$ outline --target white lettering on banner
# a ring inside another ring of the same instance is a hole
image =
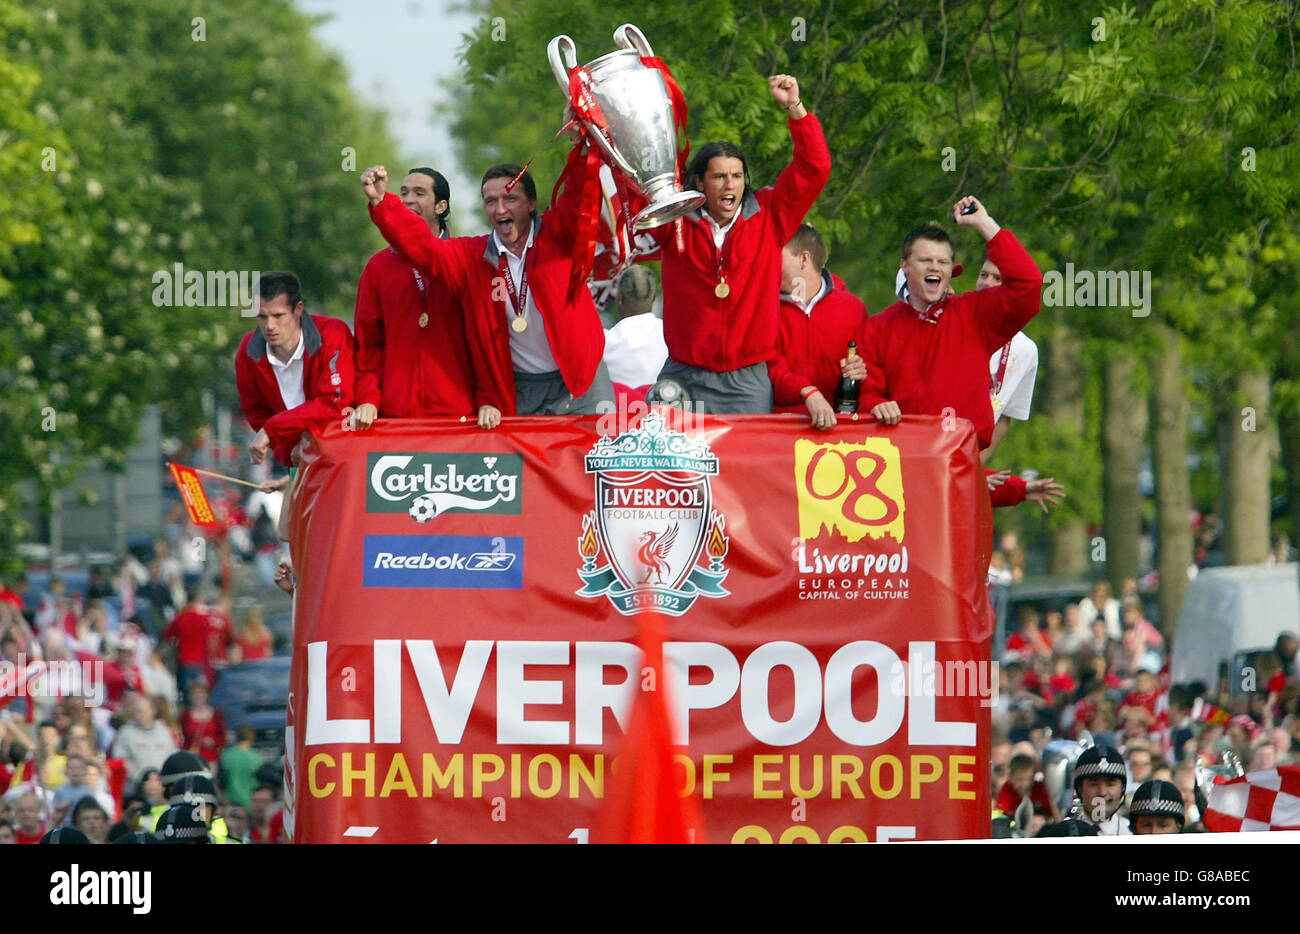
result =
[[[459,666],[449,692],[434,642],[430,640],[407,640],[406,647],[439,744],[456,744],[460,742],[492,650],[493,642],[489,640],[473,640],[466,642]]]
[[[919,690],[915,674],[904,692],[890,689],[889,673],[904,667],[896,652],[882,643],[863,640],[842,645],[828,660],[824,672],[812,651],[799,643],[778,640],[755,647],[742,664],[730,648],[711,642],[664,643],[668,689],[675,744],[689,744],[691,712],[723,707],[739,693],[742,724],[755,741],[772,746],[790,746],[805,740],[819,726],[824,712],[827,728],[843,742],[856,746],[877,746],[895,736],[908,713],[908,744],[973,747],[977,743],[975,722],[938,720],[934,691]],[[440,744],[460,744],[493,650],[496,646],[496,741],[503,745],[569,745],[571,725],[576,745],[603,745],[606,708],[612,711],[621,729],[628,726],[632,699],[639,684],[640,649],[625,642],[575,642],[571,665],[569,641],[467,641],[449,690],[435,643],[428,640],[374,640],[373,742],[401,743],[403,731],[401,646],[405,644],[427,714]],[[308,643],[306,746],[371,742],[371,719],[330,719],[327,712],[328,642]],[[527,707],[557,707],[565,704],[566,681],[526,677],[527,666],[572,666],[573,692],[572,719],[525,718]],[[784,722],[774,719],[769,702],[771,677],[778,666],[790,669],[794,679],[793,713]],[[862,666],[875,669],[877,712],[868,720],[859,720],[853,709],[853,675]],[[909,672],[935,669],[936,642],[908,642]],[[604,680],[608,668],[621,668],[624,679],[612,685]],[[689,683],[692,669],[707,669],[710,677],[700,683]]]
[[[878,689],[886,683],[886,673],[899,663],[898,655],[880,642],[858,641],[842,646],[828,661],[825,678],[826,716],[828,726],[836,736],[854,745],[870,746],[882,743],[897,732],[901,725],[906,702],[902,694]],[[851,697],[853,675],[858,668],[865,666],[875,668],[877,691],[877,711],[872,720],[866,722],[860,721],[854,716],[851,703],[838,704],[831,702],[834,697]]]
[[[626,731],[629,723],[631,701],[641,660],[641,652],[637,646],[627,643],[577,642],[575,646],[575,696],[588,699],[587,703],[576,705],[574,742],[579,745],[602,745],[603,739],[604,710],[609,709],[613,712],[621,728]],[[605,684],[605,669],[616,666],[622,668],[625,674],[624,680],[617,684]]]
[[[934,671],[936,659],[936,643],[932,642],[909,642],[909,659],[913,683],[910,687],[908,694],[911,699],[911,716],[909,720],[909,742],[913,745],[933,745],[974,746],[976,742],[976,724],[967,722],[941,722],[937,720],[935,694],[933,690],[923,690],[921,685],[917,683],[917,675],[926,670]]]
[[[308,643],[308,676],[307,723],[304,743],[308,745],[339,743],[366,743],[370,741],[370,721],[365,719],[351,719],[329,720],[326,705],[327,664],[328,642]],[[385,685],[383,689],[400,689],[400,681],[391,682],[392,687]],[[375,685],[376,693],[382,689],[377,679]]]
[[[569,741],[569,725],[567,721],[526,720],[524,714],[526,705],[560,705],[563,701],[564,683],[560,681],[529,681],[524,678],[526,665],[568,665],[570,643],[555,641],[497,642],[497,741],[501,744],[540,745],[566,745]]]
[[[762,645],[751,654],[743,666],[741,677],[741,702],[742,720],[747,730],[762,743],[773,746],[794,745],[806,739],[819,725],[822,709],[820,667],[815,656],[805,647],[792,642],[774,642]],[[789,720],[783,722],[772,719],[768,703],[771,672],[774,667],[788,667],[794,675],[794,710]]]

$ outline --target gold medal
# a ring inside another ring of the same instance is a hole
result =
[[[718,283],[715,287],[715,296],[721,299],[725,299],[730,293],[730,288],[727,282],[724,280]]]
[[[991,405],[995,415],[1001,411],[1004,406],[1003,400],[995,395],[991,397]]]
[[[517,333],[521,333],[525,331],[527,327],[527,321],[522,315],[518,315],[513,320],[511,324],[512,329]]]
[[[427,327],[429,320],[429,316],[427,312],[420,314],[418,321],[418,326],[423,329],[423,328]]]

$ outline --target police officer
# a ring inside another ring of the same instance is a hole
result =
[[[1134,834],[1174,834],[1182,832],[1185,822],[1185,812],[1181,791],[1172,783],[1159,780],[1153,780],[1141,784],[1132,796],[1128,812]]]
[[[1074,791],[1080,802],[1081,818],[1096,827],[1100,835],[1132,835],[1128,819],[1118,813],[1123,803],[1127,777],[1127,770],[1122,755],[1112,746],[1098,745],[1085,750],[1076,761],[1073,774]]]

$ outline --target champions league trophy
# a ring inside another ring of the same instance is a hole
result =
[[[619,49],[578,68],[574,41],[566,35],[557,36],[548,44],[547,55],[556,78],[567,96],[585,97],[587,106],[574,99],[574,109],[612,167],[624,174],[633,187],[650,202],[632,220],[633,229],[644,230],[667,224],[704,204],[702,193],[681,190],[677,173],[677,137],[671,100],[662,71],[641,61],[654,55],[644,35],[634,25],[624,24],[613,33]],[[575,72],[586,93],[574,94],[571,83]],[[600,126],[592,122],[592,116],[606,125]]]

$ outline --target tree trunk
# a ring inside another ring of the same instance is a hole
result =
[[[1121,593],[1125,579],[1138,577],[1140,523],[1142,502],[1138,484],[1142,444],[1147,424],[1146,398],[1133,388],[1137,367],[1134,355],[1116,347],[1108,356],[1103,368],[1103,395],[1104,403],[1102,433],[1103,467],[1103,533],[1105,538],[1107,576],[1115,594]]]
[[[1044,373],[1043,414],[1058,431],[1078,438],[1086,431],[1084,406],[1086,383],[1085,363],[1080,356],[1078,338],[1069,331],[1057,310],[1046,340],[1045,366],[1039,371]],[[1064,525],[1052,531],[1048,573],[1055,575],[1084,576],[1089,572],[1087,529],[1084,519],[1076,516],[1068,519]],[[1083,495],[1082,491],[1071,491],[1071,495]]]
[[[1300,416],[1292,415],[1279,419],[1279,430],[1281,446],[1281,454],[1286,477],[1286,491],[1291,528],[1290,539],[1293,546],[1300,541]]]
[[[1151,415],[1153,467],[1155,483],[1160,626],[1167,638],[1172,634],[1188,585],[1187,571],[1194,561],[1194,542],[1190,521],[1192,505],[1187,457],[1187,428],[1188,406],[1181,364],[1180,337],[1173,329],[1161,328],[1159,347],[1153,357],[1150,370],[1152,378]]]
[[[1224,507],[1226,560],[1233,565],[1259,564],[1266,560],[1269,552],[1271,441],[1271,425],[1269,411],[1270,380],[1267,371],[1252,370],[1239,374],[1235,383],[1241,405],[1235,405],[1225,413],[1226,461]]]

